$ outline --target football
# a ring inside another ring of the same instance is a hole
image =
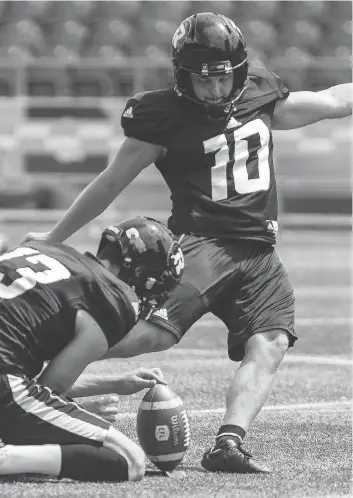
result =
[[[189,445],[190,439],[190,431],[187,413],[179,396],[174,393],[168,386],[160,384],[155,384],[145,395],[140,403],[137,418],[137,431],[140,444],[150,461],[163,472],[170,472],[175,469],[182,459]]]

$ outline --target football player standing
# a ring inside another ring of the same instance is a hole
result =
[[[114,350],[117,356],[126,356],[166,349],[178,342],[192,325],[207,312],[212,312],[224,322],[228,329],[228,354],[233,361],[241,361],[228,390],[225,416],[213,447],[204,454],[201,464],[210,471],[239,472],[270,472],[269,467],[255,460],[242,446],[245,435],[267,398],[278,368],[288,348],[293,346],[297,338],[294,326],[295,305],[293,291],[287,273],[275,251],[277,224],[277,198],[273,159],[272,129],[294,129],[322,120],[349,116],[352,110],[352,88],[350,84],[340,84],[319,92],[306,91],[290,92],[281,79],[264,67],[248,63],[246,44],[241,32],[231,19],[215,13],[201,12],[184,20],[177,29],[172,40],[172,60],[174,68],[174,88],[156,90],[135,95],[127,102],[121,122],[126,137],[114,160],[78,197],[65,215],[49,233],[30,233],[26,239],[64,240],[101,213],[144,168],[155,162],[170,189],[173,206],[169,226],[175,234],[183,235],[181,244],[185,257],[185,271],[180,284],[170,295],[161,312],[152,314],[149,321],[141,321]]]
[[[145,470],[145,454],[139,446],[104,419],[86,410],[67,395],[81,396],[106,393],[131,394],[158,383],[165,383],[159,369],[138,369],[122,376],[111,375],[94,378],[94,391],[87,379],[78,389],[73,385],[89,363],[98,359],[128,333],[140,317],[150,313],[154,307],[159,306],[179,281],[183,268],[183,260],[181,250],[172,233],[161,223],[150,218],[135,217],[108,228],[103,232],[96,257],[89,253],[81,254],[69,246],[38,241],[26,243],[0,256],[0,437],[5,444],[0,450],[0,475],[32,473],[83,480],[136,481],[143,477]]]

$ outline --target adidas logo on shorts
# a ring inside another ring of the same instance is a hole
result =
[[[278,231],[278,225],[277,221],[271,220],[266,220],[267,224],[267,231],[275,233],[279,232]]]
[[[128,118],[133,118],[133,109],[134,108],[130,107],[126,109],[123,114],[123,117]]]
[[[165,308],[161,308],[153,312],[153,316],[158,317],[166,321],[168,321],[168,316],[167,309]]]

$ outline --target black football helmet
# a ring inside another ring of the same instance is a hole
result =
[[[134,289],[140,301],[141,307],[140,317],[147,318],[153,310],[162,306],[168,294],[180,281],[184,267],[184,260],[181,248],[171,231],[161,222],[149,217],[136,216],[125,220],[115,225],[110,226],[103,231],[97,253],[97,257],[109,245],[114,246],[118,252],[117,260],[121,266],[117,276]]]
[[[248,73],[247,49],[242,33],[232,20],[223,15],[211,12],[203,12],[191,16],[185,19],[176,30],[172,40],[172,61],[174,69],[174,89],[179,96],[183,96],[195,103],[203,105],[207,115],[211,119],[227,119],[233,110],[235,103],[244,91]],[[211,104],[200,101],[195,95],[191,83],[189,72],[207,76],[226,74],[233,72],[234,77],[232,90],[229,96],[221,102],[216,104]]]

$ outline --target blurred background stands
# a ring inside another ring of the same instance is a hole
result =
[[[37,96],[128,96],[138,91],[169,85],[173,79],[170,61],[170,44],[173,33],[182,19],[198,11],[213,10],[229,16],[241,27],[250,48],[251,57],[259,58],[286,79],[292,89],[325,87],[350,77],[350,68],[352,29],[352,2],[320,1],[287,2],[283,1],[260,1],[242,2],[226,1],[210,2],[66,1],[43,1],[0,2],[0,54],[3,69],[0,82],[0,95],[23,94]],[[330,58],[330,64],[334,65],[336,71],[322,71],[322,58]],[[18,65],[27,68],[19,79]],[[47,58],[52,60],[49,72]],[[317,71],[321,71],[319,79]]]
[[[218,1],[214,2],[166,1],[0,1],[0,208],[67,208],[86,184],[107,165],[110,156],[115,153],[123,138],[120,122],[121,111],[128,97],[138,92],[172,85],[173,73],[170,58],[171,38],[179,23],[188,16],[200,11],[216,11],[231,17],[243,32],[249,47],[250,59],[259,59],[282,77],[291,90],[309,89],[318,90],[336,84],[351,81],[352,5],[351,1]],[[300,130],[275,133],[277,174],[282,212],[290,211],[340,213],[349,212],[351,208],[350,182],[351,136],[350,120],[334,120]],[[115,201],[115,207],[123,211],[132,205],[141,211],[156,209],[167,210],[170,204],[168,192],[155,168],[149,168]]]

